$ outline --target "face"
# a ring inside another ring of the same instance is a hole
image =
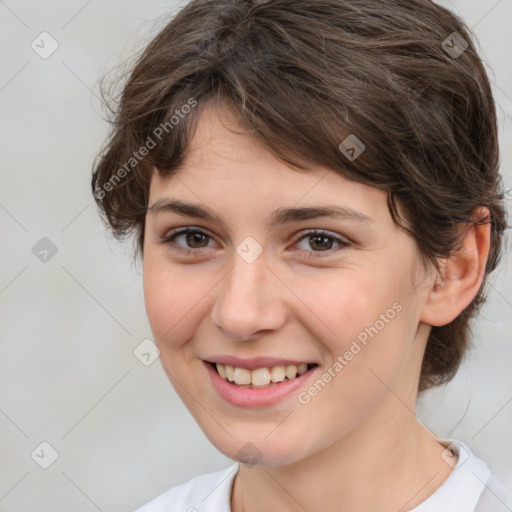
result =
[[[178,394],[212,443],[230,458],[240,460],[252,455],[259,464],[282,465],[306,458],[386,417],[391,422],[388,386],[403,394],[415,393],[425,343],[418,341],[418,325],[426,294],[419,284],[426,277],[414,241],[391,221],[385,192],[347,180],[331,170],[319,167],[300,172],[281,163],[249,135],[231,132],[228,127],[243,131],[223,113],[221,122],[213,109],[204,109],[183,167],[169,179],[153,174],[145,230],[143,275],[146,309],[163,367]],[[320,215],[319,208],[338,209],[338,215]],[[212,214],[207,218],[196,208],[183,208],[190,203]]]

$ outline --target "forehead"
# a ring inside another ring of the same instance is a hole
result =
[[[386,192],[363,184],[348,180],[333,170],[317,165],[305,170],[292,168],[276,158],[266,147],[237,123],[228,109],[219,110],[209,106],[203,109],[194,134],[187,149],[183,165],[167,178],[155,172],[151,181],[150,194],[150,205],[167,197],[178,198],[189,201],[205,203],[214,210],[226,210],[231,204],[238,211],[248,211],[250,205],[261,208],[287,206],[337,205],[359,211],[370,217],[381,220],[390,214],[387,209]]]

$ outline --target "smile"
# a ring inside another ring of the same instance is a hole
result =
[[[257,408],[275,405],[299,390],[312,375],[320,369],[319,365],[314,363],[284,364],[270,364],[262,361],[258,364],[254,361],[245,364],[252,366],[252,369],[212,361],[203,361],[214,388],[220,397],[235,406],[245,408]]]
[[[306,363],[298,365],[278,365],[270,367],[264,367],[251,370],[244,368],[231,366],[220,363],[216,363],[215,368],[218,374],[224,379],[239,386],[251,388],[265,388],[286,380],[293,380],[314,366]]]

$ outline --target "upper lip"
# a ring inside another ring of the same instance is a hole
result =
[[[207,358],[205,361],[213,363],[220,363],[226,365],[253,370],[266,367],[269,368],[281,365],[294,365],[307,364],[313,365],[317,364],[303,360],[296,360],[271,357],[261,357],[246,359],[242,359],[234,356],[226,355],[219,355]]]

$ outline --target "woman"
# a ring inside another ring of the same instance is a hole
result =
[[[487,275],[497,266],[505,220],[498,164],[496,114],[488,79],[464,23],[449,11],[427,0],[270,1],[198,0],[188,3],[148,45],[124,85],[111,135],[95,167],[92,187],[102,214],[117,236],[135,232],[143,261],[146,310],[164,369],[175,389],[210,441],[236,463],[223,471],[199,477],[167,491],[138,512],[199,510],[230,512],[318,510],[341,511],[450,511],[499,510],[503,506],[488,466],[459,441],[438,439],[414,417],[418,393],[452,379],[466,350],[469,336],[468,323],[482,302]]]

